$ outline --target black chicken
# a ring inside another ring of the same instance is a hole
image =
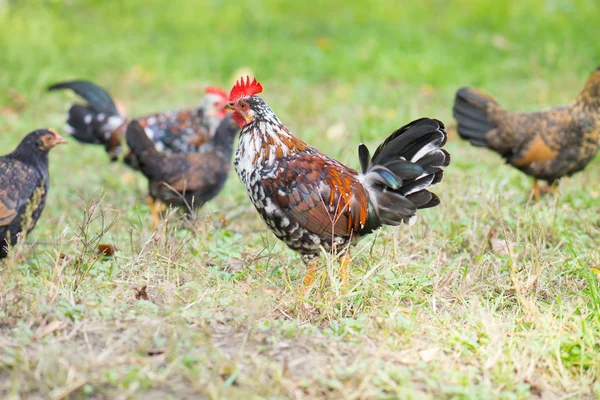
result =
[[[8,252],[8,247],[15,244],[21,234],[28,234],[35,226],[44,208],[49,184],[48,159],[48,153],[50,149],[59,144],[66,143],[64,139],[52,129],[41,129],[28,134],[21,142],[13,152],[0,158],[0,259],[4,259]]]

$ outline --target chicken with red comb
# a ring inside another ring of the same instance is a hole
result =
[[[210,141],[216,132],[217,128],[228,112],[225,108],[227,104],[228,96],[224,90],[216,87],[207,87],[203,98],[197,107],[178,110],[165,111],[135,118],[142,126],[158,151],[165,154],[182,154],[198,151],[201,145]],[[120,153],[127,126],[132,119],[123,115],[118,111],[114,101],[106,90],[90,82],[84,81],[70,81],[56,84],[50,87],[49,90],[57,90],[68,89],[72,90],[86,101],[87,105],[75,104],[70,108],[67,120],[67,127],[74,138],[83,143],[98,144],[104,145],[112,161],[117,160]],[[125,163],[135,169],[139,169],[138,161],[133,153],[129,152],[125,157]]]
[[[321,248],[339,253],[342,283],[348,282],[349,247],[365,236],[385,225],[397,225],[414,221],[417,210],[437,206],[440,202],[439,198],[427,189],[443,180],[444,170],[450,163],[450,155],[443,147],[447,139],[443,124],[435,119],[421,118],[396,130],[379,146],[372,156],[366,146],[361,144],[358,150],[361,173],[325,155],[292,134],[258,94],[262,92],[262,85],[255,79],[251,81],[248,77],[237,82],[230,92],[229,105],[233,110],[233,117],[242,130],[234,160],[235,169],[259,214],[276,236],[301,255],[308,268],[304,283],[309,286],[314,279],[317,261]]]

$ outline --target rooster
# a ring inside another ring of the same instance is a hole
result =
[[[163,112],[135,118],[144,128],[157,150],[166,154],[195,152],[213,136],[219,124],[227,114],[225,107],[227,100],[227,93],[220,88],[208,87],[204,97],[197,108]],[[70,81],[60,83],[50,86],[48,90],[70,89],[87,101],[86,105],[75,104],[70,107],[67,122],[67,127],[74,138],[82,143],[100,144],[104,146],[112,161],[117,159],[121,151],[121,143],[126,131],[127,125],[130,120],[126,117],[120,114],[111,97],[104,89],[90,82],[84,81]],[[134,154],[130,152],[125,157],[124,161],[134,169],[138,169],[138,161]]]
[[[361,168],[360,173],[325,155],[293,135],[258,94],[262,92],[262,84],[248,78],[236,82],[229,95],[229,108],[233,109],[233,117],[242,130],[234,160],[236,171],[261,217],[279,239],[299,254],[308,268],[304,282],[308,287],[314,280],[317,260],[321,249],[339,252],[340,274],[344,286],[348,280],[349,245],[354,245],[359,239],[385,225],[397,225],[414,222],[417,210],[437,206],[440,198],[426,189],[442,181],[444,170],[450,163],[450,155],[443,147],[447,139],[443,123],[434,119],[422,118],[398,129],[382,143],[371,157],[368,148],[362,143],[357,150]]]
[[[153,220],[153,227],[157,226],[160,220],[159,216],[160,202],[164,202],[171,205],[182,206],[189,212],[214,198],[222,189],[228,177],[233,149],[233,141],[236,133],[240,130],[230,114],[220,123],[213,138],[208,142],[202,145],[199,151],[182,154],[165,154],[158,151],[146,133],[143,127],[135,120],[129,123],[126,134],[126,140],[129,147],[138,160],[141,172],[148,178],[149,186],[149,196],[148,200]]]
[[[503,108],[490,96],[474,89],[462,88],[457,92],[454,107],[454,115],[457,121],[457,129],[460,136],[475,146],[486,147],[497,152],[510,164],[534,178],[533,197],[536,202],[543,192],[537,180],[546,180],[550,189],[564,176],[569,176],[584,169],[597,153],[600,143],[600,66],[590,76],[583,89],[572,103],[542,111],[529,113],[508,111]]]

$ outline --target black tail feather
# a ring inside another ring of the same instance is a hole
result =
[[[427,118],[423,118],[416,120],[392,133],[377,149],[374,154],[372,160],[373,164],[384,164],[391,161],[395,161],[398,157],[398,149],[402,149],[402,157],[411,162],[417,152],[442,147],[445,143],[447,139],[443,124],[439,121]]]
[[[487,147],[488,143],[485,136],[490,131],[496,127],[488,120],[487,113],[487,108],[490,103],[496,104],[494,100],[487,96],[474,90],[467,88],[461,88],[456,94],[453,112],[454,117],[457,121],[457,129],[461,138],[468,140],[475,146]]]
[[[82,97],[95,112],[99,113],[118,114],[118,111],[114,102],[110,95],[102,88],[90,82],[81,80],[71,81],[63,82],[52,85],[48,88],[48,91],[67,89],[73,90],[77,94]]]
[[[87,105],[82,105],[76,104],[71,107],[67,119],[67,128],[75,139],[83,143],[98,144],[104,145],[112,160],[116,160],[120,151],[120,138],[116,139],[114,132],[124,123],[126,119],[118,113],[116,106],[110,95],[102,88],[90,82],[84,81],[71,81],[58,83],[49,87],[49,91],[68,89],[72,90],[86,101]]]
[[[442,146],[447,142],[447,136],[443,123],[435,119],[421,118],[397,130],[378,147],[371,159],[367,161],[368,150],[363,144],[359,150],[359,156],[363,173],[363,180],[373,196],[372,200],[379,225],[396,225],[410,222],[418,209],[433,207],[440,203],[439,197],[427,190],[432,186],[440,182],[443,177],[444,169],[450,164],[450,155]],[[375,224],[371,223],[367,224],[370,231]]]
[[[77,140],[83,143],[94,144],[102,144],[102,141],[94,133],[93,127],[91,123],[86,123],[87,118],[92,118],[88,116],[94,115],[94,111],[88,106],[75,104],[70,107],[67,119],[67,125],[71,128],[70,131],[71,135]]]

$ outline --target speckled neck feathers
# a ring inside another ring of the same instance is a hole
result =
[[[273,164],[276,159],[283,158],[296,153],[308,150],[310,148],[307,144],[290,133],[287,128],[279,119],[267,104],[259,96],[252,96],[251,101],[252,108],[255,112],[255,119],[242,129],[234,162],[236,170],[242,179],[251,171],[261,166],[267,167]]]

